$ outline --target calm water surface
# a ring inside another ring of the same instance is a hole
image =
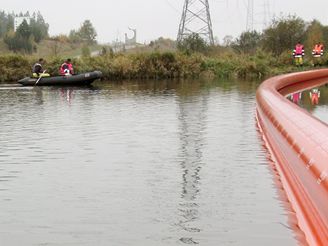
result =
[[[36,88],[7,85],[0,85],[0,245],[119,245],[149,246],[168,245],[298,245],[294,231],[290,229],[290,215],[279,193],[256,130],[254,115],[256,82],[171,82],[156,82],[98,83],[89,88]]]

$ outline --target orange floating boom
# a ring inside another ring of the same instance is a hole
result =
[[[284,188],[297,217],[299,226],[304,233],[307,241],[311,245],[328,245],[328,125],[322,122],[303,109],[286,99],[285,96],[289,93],[295,92],[328,83],[328,69],[312,71],[284,75],[272,78],[262,83],[257,92],[257,108],[256,115],[258,124],[264,140],[279,173]]]

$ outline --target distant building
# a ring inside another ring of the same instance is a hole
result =
[[[17,28],[22,24],[25,19],[26,21],[29,25],[31,21],[31,18],[29,17],[15,17],[14,22],[14,30],[16,33]]]

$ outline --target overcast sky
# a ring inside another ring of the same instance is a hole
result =
[[[109,42],[118,38],[123,40],[124,33],[128,32],[128,27],[136,28],[138,33],[138,43],[148,42],[159,37],[176,38],[182,11],[184,0],[72,0],[55,0],[51,1],[43,0],[30,0],[26,1],[20,0],[1,0],[0,9],[4,10],[8,12],[14,11],[16,13],[29,11],[32,12],[40,11],[45,18],[46,22],[50,24],[50,34],[68,34],[71,29],[77,29],[85,19],[90,19],[98,33],[98,40],[101,42]],[[264,1],[269,2],[271,15],[290,14],[296,14],[307,21],[316,18],[324,24],[328,26],[328,0],[255,0],[254,16],[256,25],[256,29],[262,29],[264,20],[264,13],[266,12],[268,17],[268,11],[264,11]],[[220,39],[227,35],[237,36],[245,29],[246,23],[246,6],[247,0],[209,0],[214,35]]]

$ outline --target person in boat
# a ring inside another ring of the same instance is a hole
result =
[[[311,90],[309,94],[310,94],[311,101],[312,105],[315,105],[319,104],[320,93],[319,89],[315,88]]]
[[[73,75],[74,73],[73,64],[72,66],[71,59],[68,59],[61,65],[60,70],[60,75],[67,76]]]
[[[32,70],[33,74],[33,77],[37,78],[42,77],[49,77],[50,75],[51,74],[45,73],[45,70],[43,70],[43,65],[45,62],[43,58],[40,58],[33,66]]]
[[[293,55],[295,62],[296,66],[303,66],[303,58],[305,54],[304,47],[305,46],[300,43],[302,42],[298,42],[295,47],[294,52],[293,50]]]
[[[318,43],[314,46],[313,52],[312,50],[313,60],[313,66],[319,65],[319,66],[321,65],[321,61],[324,54],[324,47],[322,43],[320,42]]]

